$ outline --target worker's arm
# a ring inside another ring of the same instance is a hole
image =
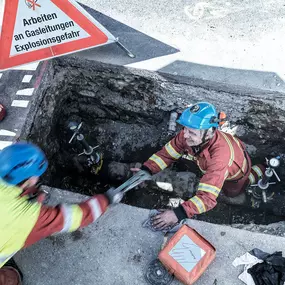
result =
[[[196,214],[200,214],[206,212],[210,210],[216,206],[217,202],[216,200],[223,186],[224,182],[228,175],[228,164],[227,160],[220,160],[213,158],[210,162],[207,168],[206,172],[201,179],[195,196],[186,201],[180,206],[174,210],[175,213],[179,221],[185,218],[190,218]]]
[[[38,219],[33,229],[26,240],[25,247],[29,246],[34,243],[53,234],[58,233],[72,232],[78,229],[86,226],[93,222],[101,216],[106,210],[109,203],[108,198],[104,195],[96,195],[90,199],[85,202],[79,204],[65,205],[65,204],[52,207],[42,206],[40,212]]]
[[[142,169],[147,170],[153,174],[157,173],[164,169],[170,165],[182,156],[183,152],[186,148],[186,143],[184,137],[183,130],[182,130],[170,141],[159,151],[151,156],[143,165]]]

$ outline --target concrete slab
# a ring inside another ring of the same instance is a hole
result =
[[[55,236],[48,238],[17,254],[16,259],[25,276],[25,284],[34,285],[50,285],[59,284],[63,285],[94,284],[122,285],[147,284],[144,275],[147,264],[157,256],[163,237],[161,233],[154,233],[140,226],[147,217],[150,211],[120,204],[110,208],[96,223],[82,230],[69,234]],[[216,225],[198,221],[189,220],[189,224],[213,244],[217,249],[217,258],[197,283],[197,285],[210,285],[214,284],[225,285],[237,285],[242,283],[236,278],[243,268],[234,268],[231,263],[235,258],[256,247],[268,252],[281,251],[285,248],[285,238],[241,230],[226,226]],[[51,189],[53,205],[60,201],[77,202],[87,197],[61,190]],[[177,280],[171,284],[180,284]]]

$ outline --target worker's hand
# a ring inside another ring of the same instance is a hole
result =
[[[116,193],[114,192],[115,188],[113,187],[109,189],[105,194],[109,200],[110,204],[118,203],[123,199],[124,195],[122,192]]]
[[[157,216],[152,217],[152,224],[154,228],[162,230],[168,227],[171,227],[178,223],[178,219],[176,215],[173,210],[158,210],[162,212],[161,213],[156,215]]]
[[[136,167],[134,168],[130,168],[130,169],[133,173],[133,175],[137,173],[137,172],[141,170],[141,169]]]

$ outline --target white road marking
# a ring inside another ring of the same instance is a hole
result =
[[[10,105],[14,107],[19,107],[26,108],[28,106],[29,102],[30,101],[24,100],[13,100],[12,104]]]
[[[204,2],[200,2],[193,6],[185,6],[184,9],[185,14],[192,20],[199,20],[203,18],[206,20],[212,19],[221,18],[225,17],[232,12],[231,9],[224,7],[220,5],[214,5],[211,3]]]
[[[10,141],[0,141],[0,150],[1,150],[6,147],[12,144],[14,142]]]
[[[25,75],[22,80],[23,83],[29,83],[31,80],[33,76],[34,75]]]
[[[0,75],[0,80],[3,74],[1,72]]]
[[[12,68],[10,69],[15,70],[32,70],[32,71],[36,70],[40,62],[36,62],[32,63],[19,66]]]
[[[22,89],[17,91],[16,95],[20,95],[31,96],[33,94],[34,88],[25,88],[27,89]]]
[[[15,136],[16,134],[17,133],[8,130],[0,129],[0,136]]]

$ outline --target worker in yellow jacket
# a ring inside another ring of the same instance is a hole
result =
[[[16,266],[8,262],[18,251],[33,244],[34,243],[55,233],[60,233],[71,232],[88,225],[93,222],[103,214],[106,210],[108,205],[114,201],[119,202],[118,196],[116,200],[110,191],[105,195],[97,195],[82,203],[70,205],[59,205],[55,207],[51,207],[45,206],[36,201],[31,201],[27,195],[23,195],[26,189],[36,185],[40,176],[46,171],[48,164],[47,160],[44,154],[37,146],[27,143],[17,143],[3,149],[0,153],[0,214],[1,218],[0,223],[0,285],[20,285],[22,277],[20,272]]]

